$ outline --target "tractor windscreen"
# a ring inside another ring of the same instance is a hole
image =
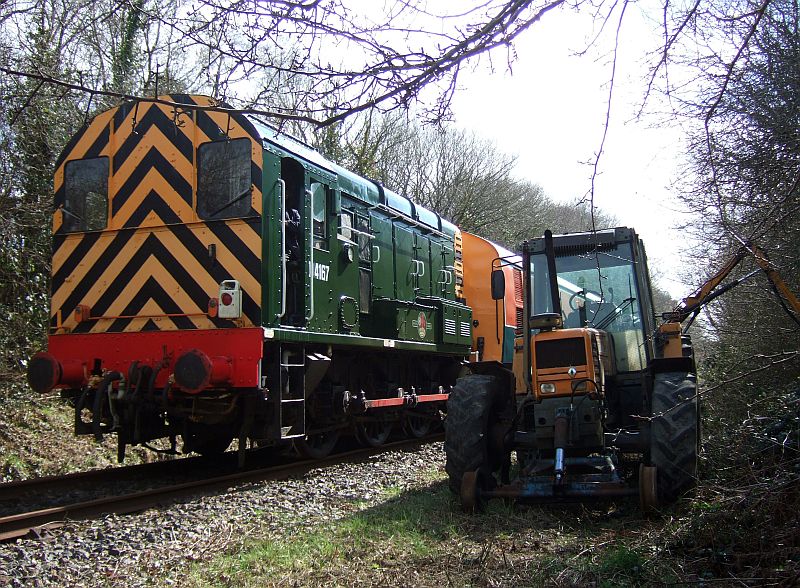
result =
[[[642,369],[646,362],[641,310],[630,243],[622,243],[610,248],[578,250],[574,248],[559,248],[557,240],[555,245],[557,280],[564,328],[589,327],[609,332],[613,337],[618,371],[634,371]],[[546,254],[540,253],[531,256],[531,271],[532,315],[553,312]]]

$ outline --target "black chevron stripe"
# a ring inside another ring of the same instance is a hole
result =
[[[185,202],[191,205],[192,201],[192,187],[190,182],[178,173],[174,166],[168,162],[155,146],[151,148],[113,197],[112,204],[112,215],[116,215],[136,188],[140,185],[144,177],[151,169],[155,168]]]
[[[108,245],[91,268],[86,273],[79,283],[76,283],[71,292],[62,305],[62,312],[72,312],[75,307],[82,301],[109,265],[113,263],[125,245],[133,235],[135,231],[120,231]]]
[[[224,131],[217,124],[205,111],[196,111],[196,124],[211,141],[222,140],[226,138]]]
[[[251,160],[251,181],[261,192],[262,188],[262,170],[261,166],[254,161]]]
[[[196,102],[192,99],[191,95],[183,93],[176,93],[174,94],[170,94],[169,97],[173,102],[183,104],[192,105],[196,105]]]
[[[55,292],[63,285],[65,279],[70,275],[101,236],[101,232],[94,232],[90,233],[86,233],[80,236],[81,240],[79,243],[57,271],[52,275],[52,291]],[[54,240],[54,255],[63,244],[66,238],[62,235],[58,235]]]
[[[88,333],[91,329],[94,324],[94,321],[86,321],[76,325],[72,330],[71,333],[79,334]]]
[[[110,133],[109,125],[106,125],[95,141],[89,148],[83,158],[92,158],[99,157],[103,149],[108,145]]]
[[[164,290],[152,276],[142,286],[142,287],[120,314],[127,316],[138,314],[150,299],[154,300],[161,309],[164,314],[176,314],[184,312],[175,302]],[[178,329],[196,329],[194,323],[187,317],[170,317],[170,319]],[[114,332],[123,330],[129,324],[131,319],[118,319],[109,327],[108,331]],[[158,330],[157,326],[153,323],[153,327]]]
[[[65,198],[65,184],[62,180],[62,182],[58,189],[54,193],[54,211],[64,204]]]
[[[114,129],[119,129],[122,125],[127,117],[134,109],[136,102],[130,101],[122,104],[118,107],[116,112],[113,117]]]
[[[113,169],[118,170],[124,163],[150,129],[155,126],[159,129],[165,138],[171,142],[186,159],[189,163],[193,162],[194,147],[191,140],[175,126],[174,122],[169,118],[153,103],[145,103],[148,107],[146,111],[140,106],[139,113],[140,117],[134,130],[116,150],[113,161]]]
[[[150,212],[155,212],[164,224],[168,224],[181,223],[182,221],[169,205],[161,198],[157,192],[152,189],[149,193],[136,208],[136,210],[125,223],[124,228],[139,227]]]
[[[242,264],[249,273],[258,281],[260,277],[260,260],[247,246],[240,238],[236,231],[234,230],[223,221],[213,221],[207,222],[207,226],[212,232],[231,252]],[[241,230],[253,231],[260,240],[260,219],[256,221],[251,221],[241,226]]]
[[[159,329],[155,323],[152,319],[149,319],[143,326],[141,330],[141,331],[145,332],[146,331],[158,331]]]
[[[198,110],[196,114],[196,123],[205,134],[212,140],[217,140],[226,138],[225,133],[225,129],[221,129],[206,111]],[[232,122],[231,126],[236,125],[240,126],[250,137],[260,145],[261,143],[261,137],[254,126],[246,116],[241,114],[231,114]]]

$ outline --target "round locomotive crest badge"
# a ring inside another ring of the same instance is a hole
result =
[[[425,338],[427,330],[427,322],[425,314],[422,312],[420,312],[418,318],[418,333],[420,338],[423,339]]]

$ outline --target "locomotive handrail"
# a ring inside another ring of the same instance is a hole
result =
[[[359,235],[364,236],[370,239],[376,238],[375,235],[369,232],[363,231],[350,227],[341,227],[341,225],[338,229],[339,232],[337,234],[341,236],[345,239],[348,239],[342,235],[341,231],[345,229],[352,233]],[[355,244],[355,242],[349,239],[347,240]]]
[[[374,245],[372,247],[373,252],[374,252],[372,260],[373,263],[378,263],[380,260],[381,254],[380,256],[381,251],[379,247],[380,246]]]
[[[307,247],[308,251],[309,277],[309,314],[305,317],[309,324],[314,316],[314,221],[314,199],[311,191],[308,187],[304,192],[309,199],[309,205],[310,209],[308,226],[309,230]]]
[[[281,273],[282,277],[281,288],[281,303],[280,312],[276,318],[284,318],[286,311],[287,283],[286,235],[285,215],[286,195],[286,182],[280,178],[277,181],[281,188],[280,201],[280,216],[281,220],[279,224],[281,228]]]

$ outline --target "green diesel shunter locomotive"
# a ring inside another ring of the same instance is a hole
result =
[[[330,451],[342,433],[355,433],[364,444],[378,446],[398,424],[411,436],[422,436],[436,423],[471,347],[472,311],[462,303],[461,235],[454,225],[400,195],[329,162],[308,146],[247,115],[231,112],[207,97],[176,95],[124,104],[98,115],[69,142],[55,171],[54,251],[49,349],[30,360],[29,381],[41,393],[60,387],[76,404],[76,434],[117,434],[122,460],[126,446],[161,438],[182,439],[184,451],[221,452],[237,437],[241,449],[251,440],[263,444],[293,442],[305,454],[319,458]]]

